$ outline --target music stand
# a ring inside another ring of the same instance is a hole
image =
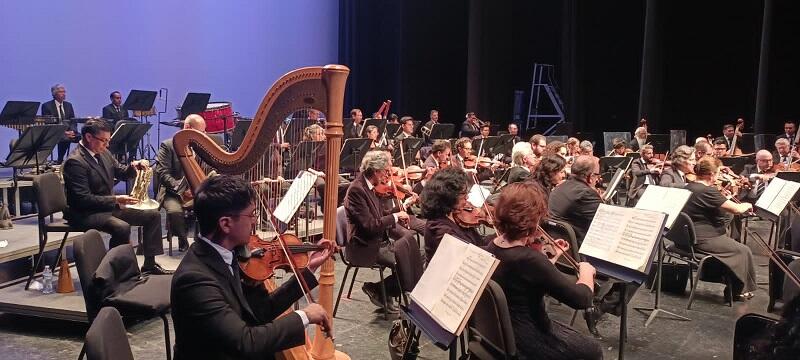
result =
[[[401,124],[386,124],[385,132],[386,134],[387,139],[393,139],[399,134],[400,130]]]
[[[449,139],[454,132],[455,128],[455,124],[450,124],[436,123],[438,124],[433,124],[430,133],[429,137],[432,139]]]
[[[118,155],[124,155],[125,161],[126,163],[130,161],[129,156],[129,151],[135,151],[139,143],[152,126],[152,124],[146,123],[134,123],[124,123],[117,127],[110,139],[108,149],[113,154]]]
[[[360,138],[351,138],[344,141],[340,154],[340,168],[351,170],[355,172],[359,170],[360,163],[367,151],[369,151],[372,140]],[[352,163],[352,168],[348,166]]]
[[[629,157],[608,157],[601,157],[599,160],[600,171],[601,177],[604,183],[608,183],[611,179],[610,175],[618,170],[616,169],[621,169],[626,172],[633,159]]]
[[[367,136],[365,132],[368,126],[373,125],[377,127],[378,132],[377,139],[381,139],[381,137],[386,127],[387,123],[387,119],[377,119],[369,118],[365,119],[361,127],[359,136],[363,137]]]
[[[500,143],[501,137],[499,136],[490,136],[486,138],[473,139],[472,143],[472,147],[475,155],[480,156],[486,156],[486,154],[496,155],[493,150]]]
[[[25,129],[12,147],[2,166],[6,167],[21,168],[28,168],[32,167],[36,168],[38,173],[39,165],[44,163],[56,145],[62,138],[67,128],[66,125],[59,124],[55,125],[51,125],[31,126]]]
[[[649,134],[647,137],[646,142],[653,146],[653,150],[655,154],[665,154],[670,151],[670,134]]]
[[[740,174],[744,169],[745,165],[753,160],[753,156],[735,156],[733,157],[721,157],[719,158],[724,166],[728,167],[736,174]]]
[[[414,160],[417,153],[423,145],[423,138],[406,138],[399,141],[393,152],[393,163],[399,166],[403,166],[403,158],[405,158],[405,166],[409,166]],[[402,146],[403,152],[402,156],[400,150]]]
[[[34,124],[34,119],[40,105],[40,102],[30,101],[7,101],[0,113],[0,124],[5,126],[14,125],[30,125]]]
[[[510,157],[514,144],[515,146],[514,140],[516,136],[509,134],[505,134],[500,136],[499,137],[498,142],[495,147],[497,150],[493,152],[497,155],[501,153],[505,155]]]
[[[157,93],[156,91],[131,90],[126,98],[126,100],[122,106],[122,108],[126,110],[139,111],[148,111],[152,109],[154,104]]]
[[[252,120],[245,120],[239,119],[237,122],[233,130],[231,137],[231,151],[234,151],[239,148],[246,134],[247,133],[252,122]]]
[[[210,99],[211,93],[193,93],[189,92],[186,96],[182,105],[180,109],[180,120],[187,118],[185,117],[192,114],[198,114],[206,110],[208,104]]]

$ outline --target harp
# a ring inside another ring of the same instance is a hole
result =
[[[206,176],[199,164],[197,157],[221,174],[240,175],[252,181],[259,181],[268,177],[277,177],[281,172],[280,166],[275,166],[275,135],[286,118],[298,110],[313,108],[327,114],[326,135],[326,160],[325,172],[330,179],[339,173],[339,152],[343,136],[342,121],[344,93],[349,69],[341,65],[328,65],[323,67],[310,67],[294,70],[280,77],[266,93],[239,148],[233,153],[224,150],[205,134],[192,129],[182,130],[176,133],[173,139],[173,145],[192,191],[196,191]],[[318,326],[312,343],[282,353],[285,359],[350,359],[346,355],[335,350],[332,340],[324,336]],[[335,239],[337,192],[337,181],[326,181],[323,211],[326,215],[323,220],[323,238]],[[333,306],[334,261],[331,257],[325,262],[320,271],[318,303],[330,314]]]

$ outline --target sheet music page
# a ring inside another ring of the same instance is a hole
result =
[[[274,211],[273,213],[274,217],[284,223],[289,223],[301,204],[305,199],[318,177],[317,175],[308,171],[301,171],[293,181],[289,189]]]
[[[620,207],[601,204],[598,209],[581,246],[579,253],[616,264],[628,268],[643,272],[646,268],[650,255],[655,243],[661,235],[663,223],[667,215],[664,213],[641,209]]]
[[[687,189],[664,187],[653,185],[648,185],[645,189],[645,191],[634,208],[655,211],[664,212],[668,215],[665,227],[670,228],[680,212],[683,208],[691,195],[691,191]]]
[[[775,213],[770,209],[771,205],[774,201],[780,192],[786,182],[785,180],[775,177],[770,181],[770,182],[766,188],[756,202],[755,205],[760,208],[766,210],[775,215],[779,215],[779,213]]]
[[[484,203],[486,198],[487,198],[492,194],[488,190],[484,188],[477,184],[473,184],[467,196],[467,201],[471,204],[476,207],[482,207]]]
[[[457,334],[471,311],[479,295],[498,262],[493,255],[475,246],[459,240],[448,233],[442,240],[437,251],[420,280],[411,294],[412,299],[420,305],[444,328],[452,333]]]
[[[772,202],[767,210],[776,215],[778,215],[784,210],[788,203],[794,196],[800,187],[800,183],[795,182],[791,181],[784,181],[784,184]],[[776,180],[776,178],[772,180]]]

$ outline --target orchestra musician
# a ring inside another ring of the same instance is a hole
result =
[[[485,123],[485,124],[480,125],[480,133],[472,138],[477,140],[481,139],[485,139],[489,137],[490,135],[491,126],[490,125]]]
[[[86,122],[81,130],[82,137],[77,148],[73,150],[63,165],[63,172],[68,208],[64,213],[64,217],[73,226],[83,229],[95,229],[111,234],[109,248],[130,243],[131,225],[143,226],[143,241],[142,246],[145,261],[140,271],[156,275],[173,273],[156,263],[154,256],[164,254],[159,210],[140,210],[125,208],[140,201],[128,195],[114,195],[113,189],[116,180],[135,178],[138,169],[144,169],[149,166],[146,160],[133,161],[128,166],[119,164],[107,150],[111,134],[110,124],[101,119],[93,119]]]
[[[566,174],[565,170],[567,163],[563,157],[555,155],[546,155],[541,160],[536,167],[532,175],[528,180],[539,185],[542,189],[546,200],[549,199],[549,196],[552,190],[563,182]]]
[[[409,116],[403,116],[400,120],[400,134],[394,137],[395,141],[400,141],[409,138],[413,137],[414,127],[414,122],[413,117]]]
[[[179,251],[185,252],[189,246],[187,236],[187,227],[185,223],[184,200],[192,199],[192,193],[184,176],[183,169],[173,147],[172,139],[168,138],[160,144],[154,169],[159,183],[156,199],[166,211],[166,219],[172,232],[178,239]],[[200,115],[193,114],[186,117],[184,121],[183,129],[193,129],[205,133],[206,123]]]
[[[732,124],[724,124],[722,130],[723,135],[715,139],[714,143],[716,144],[717,140],[723,140],[725,144],[727,149],[731,149],[734,135],[741,137],[741,134],[736,132],[736,127]],[[715,148],[716,150],[716,145]]]
[[[640,150],[647,142],[647,137],[648,135],[646,127],[641,126],[635,129],[634,138],[630,140],[629,147],[630,149],[635,152]]]
[[[344,139],[356,138],[360,138],[363,124],[363,115],[361,109],[355,108],[350,111],[350,116],[353,121],[353,125],[344,130]]]
[[[724,138],[718,138],[713,141],[713,152],[712,156],[717,158],[726,157],[728,156],[728,152],[729,146],[727,140]]]
[[[726,235],[727,226],[731,219],[731,214],[743,214],[752,210],[752,205],[748,203],[737,203],[725,197],[715,185],[721,166],[720,160],[707,155],[697,163],[695,170],[697,177],[696,181],[688,184],[686,188],[693,193],[682,210],[693,220],[697,240],[695,247],[700,250],[711,255],[728,267],[732,275],[732,279],[734,299],[738,301],[749,299],[757,288],[754,263],[752,253],[749,247],[732,239]]]
[[[612,147],[613,149],[609,156],[614,157],[625,157],[628,151],[626,147],[625,141],[621,138],[614,138],[612,141]]]
[[[755,156],[755,164],[746,164],[743,170],[740,174],[747,187],[740,190],[737,196],[742,202],[755,203],[764,191],[770,180],[774,177],[775,173],[773,166],[773,156],[768,150],[759,150]],[[741,238],[744,215],[734,215],[731,225],[731,238],[738,240]]]
[[[58,119],[59,124],[67,125],[67,130],[65,130],[64,137],[58,142],[57,149],[57,157],[56,164],[61,164],[69,149],[71,143],[78,143],[81,138],[77,128],[77,123],[70,120],[75,118],[73,106],[70,102],[66,101],[66,93],[65,86],[61,84],[56,84],[51,87],[52,100],[45,102],[41,104],[41,116],[53,116]]]
[[[427,146],[431,146],[435,140],[428,135],[433,128],[433,125],[439,124],[439,114],[438,110],[434,109],[430,111],[429,120],[424,125],[422,130],[423,134],[424,144]]]
[[[593,146],[593,145],[590,141],[586,140],[583,140],[579,145],[579,151],[580,149],[579,155],[587,156],[591,156],[594,157]]]
[[[524,142],[519,142],[512,147],[512,165],[509,171],[507,182],[509,184],[524,181],[530,177],[532,172],[536,167],[540,160],[536,158],[530,145]]]
[[[452,157],[451,165],[456,168],[466,170],[464,163],[468,159],[472,157],[472,143],[471,139],[464,137],[458,139],[455,143],[456,151],[456,155]]]
[[[399,118],[397,114],[393,113],[392,113],[388,116],[387,120],[387,124],[399,124]]]
[[[517,134],[519,129],[517,124],[512,122],[508,124],[507,128],[508,134],[513,136],[512,143],[515,144],[522,141],[521,137]]]
[[[580,140],[574,137],[569,137],[566,142],[567,148],[567,156],[575,156],[580,155]]]
[[[544,152],[547,145],[547,140],[545,136],[540,134],[534,134],[530,139],[529,144],[533,152],[534,157],[538,160],[542,157]]]
[[[549,197],[549,207],[553,218],[569,223],[573,227],[578,243],[582,243],[597,209],[602,200],[594,185],[599,178],[599,164],[589,157],[581,155],[576,158],[571,168],[571,174],[569,178],[553,189]]]
[[[424,162],[424,168],[436,170],[450,165],[451,155],[452,151],[450,143],[448,140],[438,139],[433,144],[431,148],[430,153]]]
[[[628,193],[628,206],[634,206],[645,190],[646,186],[658,184],[658,177],[663,170],[663,163],[657,163],[658,160],[654,158],[654,154],[652,145],[646,144],[641,147],[640,152],[641,156],[633,161],[630,166],[632,179]]]
[[[428,261],[432,258],[441,241],[445,234],[450,234],[463,241],[471,243],[477,246],[484,246],[485,242],[483,238],[478,232],[476,227],[463,227],[456,222],[455,214],[467,207],[467,197],[470,181],[466,173],[455,168],[451,167],[436,172],[428,182],[420,195],[420,203],[422,216],[428,220],[424,232],[425,253]]]
[[[704,156],[712,154],[714,152],[711,146],[705,138],[701,138],[705,140],[703,141],[696,142],[694,146],[695,160],[698,160]]]
[[[272,292],[268,292],[263,282],[242,279],[239,266],[239,249],[247,245],[252,231],[258,220],[256,209],[256,193],[250,183],[240,177],[222,175],[208,178],[198,190],[194,205],[201,236],[192,245],[180,264],[172,280],[171,293],[171,311],[175,332],[175,359],[232,359],[249,358],[274,359],[276,352],[304,344],[306,337],[306,325],[316,324],[331,332],[331,319],[323,307],[314,303],[282,316],[280,315],[303,296],[298,280],[294,276]],[[327,249],[310,254],[307,266],[299,271],[310,288],[316,287],[317,279],[313,274],[331,254]],[[330,245],[329,240],[322,240],[319,245]]]
[[[306,127],[303,132],[303,141],[310,141],[321,142],[318,149],[316,150],[311,168],[320,172],[324,172],[326,168],[327,148],[325,129],[321,126],[317,124],[313,124]],[[343,201],[350,182],[342,176],[337,174],[338,186],[337,206],[341,205]],[[315,187],[320,198],[320,203],[324,205],[325,193],[325,181],[327,177],[319,176],[315,183]]]
[[[660,175],[658,186],[660,186],[684,188],[689,181],[687,181],[687,174],[694,174],[695,158],[691,147],[682,144],[674,150],[670,157],[671,166],[664,169]]]
[[[777,140],[782,138],[788,140],[790,146],[794,146],[794,143],[796,135],[797,127],[794,121],[790,120],[786,120],[784,123],[784,132],[776,137]]]
[[[359,264],[375,264],[388,267],[393,267],[397,264],[391,240],[417,244],[411,232],[401,232],[394,231],[398,223],[404,225],[409,223],[409,214],[401,209],[390,213],[385,213],[380,200],[374,190],[380,184],[385,184],[390,178],[390,173],[392,165],[391,157],[387,152],[379,150],[370,150],[365,154],[360,167],[360,173],[352,182],[347,191],[344,201],[344,207],[348,222],[348,231],[351,241],[347,244],[349,261]],[[374,305],[383,308],[384,300],[388,305],[387,312],[397,312],[398,309],[391,299],[398,296],[402,293],[396,278],[397,274],[393,274],[383,280],[389,299],[382,299],[380,282],[365,282],[362,289]]]
[[[778,138],[775,143],[776,152],[772,154],[774,163],[782,165],[783,169],[786,170],[790,168],[792,163],[800,159],[800,155],[796,150],[792,148],[790,141],[785,138]]]
[[[480,134],[480,126],[477,117],[474,112],[469,112],[465,115],[465,119],[462,123],[461,129],[459,133],[459,137],[466,137],[471,138]]]
[[[555,263],[562,254],[569,249],[569,243],[560,239],[556,240],[557,246],[543,246],[539,239],[541,235],[537,228],[539,223],[547,214],[547,203],[544,195],[539,187],[528,183],[515,183],[505,187],[498,199],[495,211],[495,226],[500,234],[485,248],[500,261],[492,277],[502,288],[507,300],[519,358],[554,359],[601,359],[603,355],[601,346],[594,340],[559,322],[549,318],[545,304],[545,295],[551,296],[562,303],[576,309],[589,309],[592,305],[596,269],[586,261],[577,264],[577,282],[566,276],[555,267]]]
[[[113,91],[110,95],[111,103],[102,108],[102,117],[110,124],[112,128],[116,127],[117,122],[129,119],[128,110],[122,107],[122,97],[120,91]]]
[[[543,153],[543,156],[552,155],[558,155],[565,159],[566,159],[568,155],[568,151],[567,146],[565,143],[558,141],[553,141],[547,144]]]
[[[374,125],[368,125],[364,130],[363,132],[364,138],[372,140],[371,141],[370,148],[374,148],[379,145],[378,132],[378,127]]]

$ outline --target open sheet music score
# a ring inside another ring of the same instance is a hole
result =
[[[771,180],[769,184],[757,201],[755,206],[768,212],[778,217],[792,198],[793,198],[800,187],[800,183],[784,180],[776,177]]]
[[[655,211],[664,212],[668,215],[665,226],[669,230],[691,195],[691,191],[686,189],[678,188],[664,187],[652,185],[648,185],[645,190],[642,196],[634,208]]]
[[[447,234],[443,238],[434,256],[409,297],[416,303],[444,329],[457,336],[462,332],[480,296],[499,262],[493,255],[475,245],[469,244]]]
[[[301,204],[305,199],[318,177],[319,176],[309,171],[301,171],[293,181],[289,189],[273,212],[274,217],[284,223],[289,223]]]
[[[600,204],[578,253],[643,273],[647,270],[653,250],[662,233],[667,215],[666,213],[634,208],[627,208]]]

